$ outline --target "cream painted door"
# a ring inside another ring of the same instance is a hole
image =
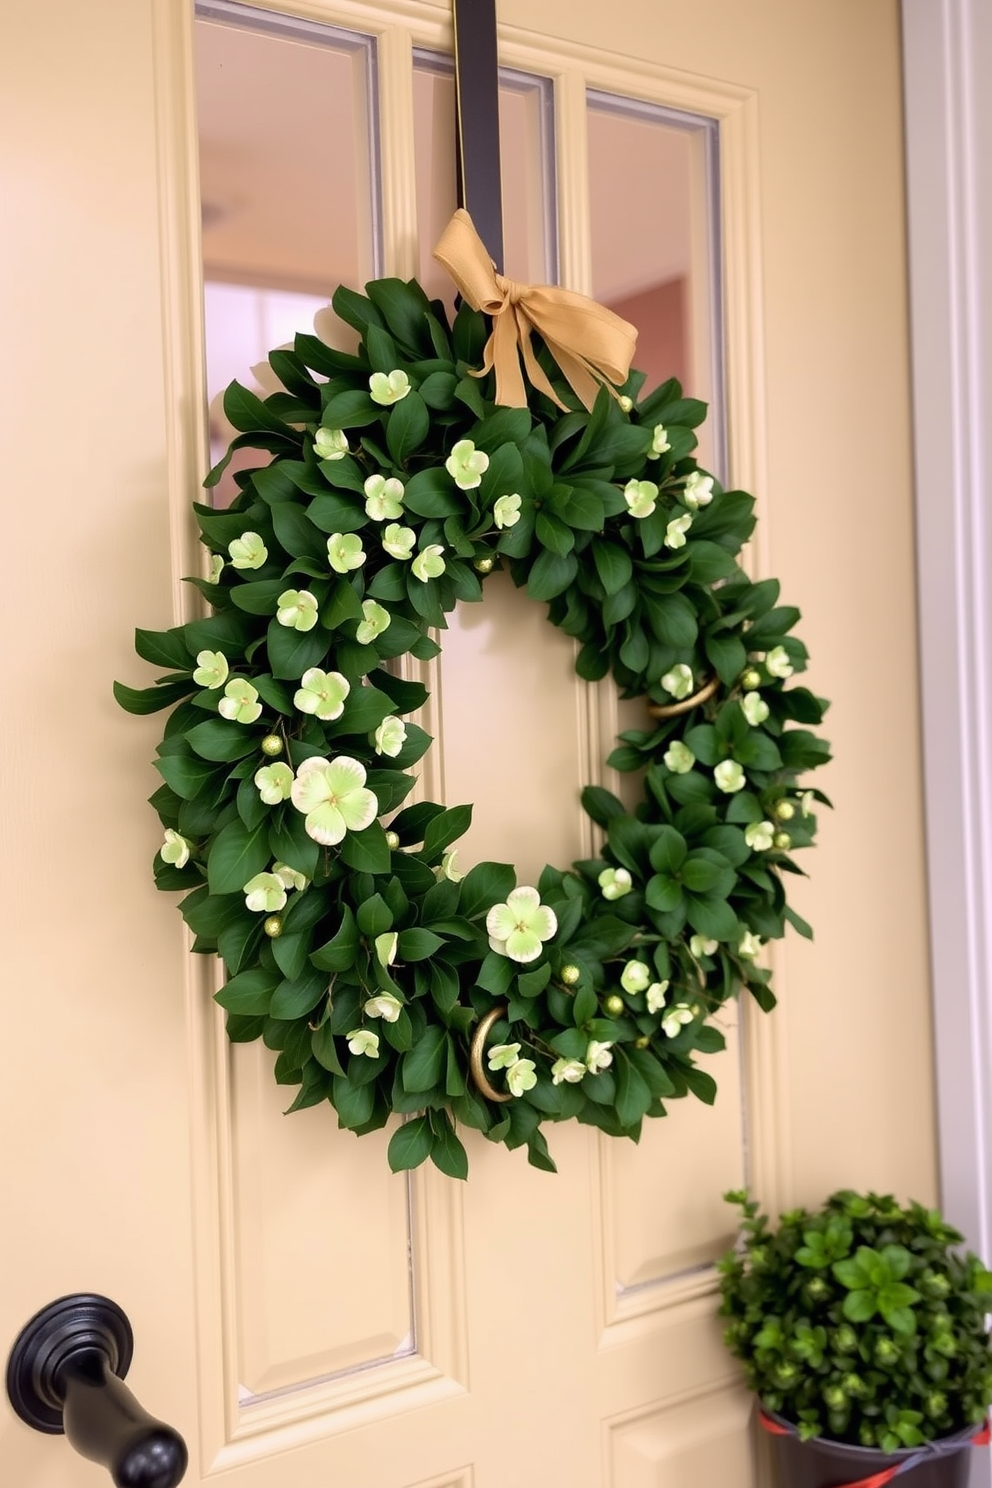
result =
[[[818,931],[814,947],[790,942],[775,958],[782,1007],[769,1019],[747,1017],[743,1051],[720,1055],[718,1106],[675,1105],[634,1150],[570,1126],[552,1133],[557,1178],[470,1137],[471,1181],[388,1175],[382,1140],[339,1134],[326,1108],[283,1119],[266,1052],[226,1046],[202,964],[187,957],[178,915],[152,888],[147,863],[160,839],[146,797],[156,730],[124,717],[110,699],[112,677],[137,678],[130,629],[172,624],[193,559],[185,507],[203,464],[197,203],[192,126],[191,14],[184,0],[51,0],[7,6],[0,92],[7,209],[2,237],[4,550],[4,1147],[0,1340],[6,1347],[30,1312],[69,1290],[103,1290],[128,1310],[137,1336],[132,1388],[191,1442],[190,1484],[224,1475],[239,1488],[550,1488],[745,1488],[753,1483],[747,1405],[714,1323],[714,1258],[727,1239],[719,1192],[747,1175],[769,1204],[813,1198],[844,1182],[933,1198],[935,1180],[919,788],[902,213],[898,18],[896,0],[696,1],[500,0],[505,63],[554,80],[562,280],[593,289],[586,88],[718,118],[730,472],[759,493],[763,522],[753,561],[803,607],[816,688],[834,698],[833,816],[796,902]],[[507,845],[519,865],[566,860],[581,842],[573,789],[598,775],[617,725],[615,702],[577,689],[561,639],[525,608],[482,609],[446,645],[437,697],[443,737],[426,787],[477,804],[476,853],[504,853],[500,804],[472,750],[503,721],[506,679],[539,654],[513,740],[562,793]],[[416,192],[409,137],[410,47],[448,48],[447,7],[426,0],[285,0],[284,10],[380,37],[386,271],[415,271]],[[0,1411],[0,1479],[23,1488],[96,1488],[104,1474]],[[634,236],[658,184],[637,179],[623,208]]]

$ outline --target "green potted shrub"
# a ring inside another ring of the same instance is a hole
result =
[[[744,1362],[746,1381],[758,1398],[760,1423],[769,1431],[779,1488],[877,1488],[898,1475],[900,1488],[966,1488],[972,1445],[987,1441],[986,1416],[992,1397],[992,1358],[985,1314],[992,1306],[992,1275],[975,1256],[962,1250],[962,1238],[938,1213],[915,1202],[903,1207],[893,1197],[842,1191],[831,1196],[817,1212],[799,1208],[782,1215],[776,1229],[744,1191],[725,1195],[741,1212],[738,1245],[720,1260],[721,1315],[728,1320],[724,1338],[730,1351]]]

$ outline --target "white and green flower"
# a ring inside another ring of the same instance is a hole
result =
[[[398,945],[398,931],[387,931],[376,936],[374,942],[376,957],[380,965],[387,967],[394,963]]]
[[[503,529],[514,526],[520,520],[521,497],[517,492],[500,496],[494,504],[493,513],[495,523],[498,528]]]
[[[267,805],[274,806],[289,798],[294,777],[292,769],[284,762],[280,761],[261,767],[255,774],[253,779],[263,802]]]
[[[627,482],[623,493],[630,515],[637,519],[642,519],[651,515],[655,510],[659,491],[657,484],[651,481],[631,479]]]
[[[607,868],[598,875],[598,883],[604,898],[610,901],[616,900],[631,892],[633,885],[630,873],[625,868]]]
[[[223,653],[203,649],[196,655],[197,666],[193,673],[193,681],[202,688],[217,689],[224,685],[229,675],[229,664]]]
[[[345,574],[362,566],[367,559],[360,536],[354,533],[333,533],[327,540],[328,561],[332,570],[340,574]]]
[[[691,955],[697,959],[712,955],[718,948],[718,940],[698,934],[694,934],[690,938],[689,946]]]
[[[613,1062],[612,1049],[613,1045],[612,1041],[597,1041],[593,1040],[588,1043],[585,1058],[585,1064],[588,1071],[594,1073],[607,1069]]]
[[[258,700],[258,692],[252,685],[242,678],[233,678],[226,683],[224,696],[218,701],[218,710],[225,719],[243,724],[253,723],[262,713],[262,707]]]
[[[651,980],[651,973],[649,967],[643,962],[639,960],[631,960],[625,964],[620,977],[621,985],[625,991],[631,994],[635,994],[645,991]]]
[[[648,987],[646,994],[646,1001],[647,1013],[652,1014],[659,1012],[665,1003],[667,992],[670,984],[668,979],[653,983]]]
[[[446,566],[443,558],[444,546],[437,544],[429,544],[412,561],[412,574],[419,580],[426,583],[430,579],[436,578],[443,574]]]
[[[263,566],[268,556],[268,551],[260,535],[253,531],[246,531],[230,543],[228,549],[233,567],[240,570],[254,570]]]
[[[738,955],[743,959],[753,960],[760,954],[762,947],[762,939],[748,930],[742,936],[738,944]]]
[[[667,431],[663,424],[654,425],[650,455],[657,457],[671,449]]]
[[[787,678],[793,674],[794,668],[787,651],[783,645],[778,645],[770,650],[765,657],[765,666],[770,676],[781,679]]]
[[[486,925],[490,947],[499,954],[519,963],[530,963],[541,955],[544,942],[549,940],[557,933],[558,924],[555,912],[541,903],[538,891],[530,886],[520,886],[510,893],[506,902],[492,906],[487,916]]]
[[[282,862],[274,862],[272,866],[272,873],[282,884],[287,891],[301,891],[306,888],[309,880],[303,873]]]
[[[766,820],[749,823],[744,830],[745,843],[753,851],[765,852],[771,849],[774,841],[775,827],[773,823]]]
[[[367,599],[362,602],[362,619],[357,626],[356,639],[359,643],[364,645],[369,644],[387,629],[391,622],[391,614],[374,600]]]
[[[403,515],[404,488],[402,482],[396,478],[375,474],[365,479],[363,487],[366,499],[365,506],[366,514],[374,521],[395,521]]]
[[[174,830],[167,828],[164,834],[164,840],[158,854],[164,862],[178,868],[183,868],[189,860],[193,849],[193,844],[186,838]]]
[[[410,560],[416,541],[416,534],[414,530],[392,521],[384,530],[382,537],[382,547],[393,558],[402,561]]]
[[[368,380],[372,400],[383,406],[390,406],[405,398],[412,388],[407,373],[401,369],[395,369],[387,374],[380,372],[373,373]]]
[[[315,596],[309,591],[289,589],[278,595],[276,618],[279,624],[303,633],[313,629],[318,619],[318,603]]]
[[[394,758],[400,754],[406,739],[406,727],[400,718],[391,715],[384,719],[375,730],[374,743],[376,753]]]
[[[218,553],[211,553],[208,575],[209,582],[215,585],[219,583],[220,576],[225,566],[225,561],[222,555]]]
[[[511,1095],[518,1098],[537,1084],[537,1075],[534,1061],[524,1058],[514,1062],[507,1071],[507,1087]]]
[[[386,1022],[391,1024],[397,1022],[403,1009],[403,1004],[396,996],[390,993],[380,993],[366,1001],[362,1010],[367,1017],[381,1018]]]
[[[741,708],[749,725],[757,726],[764,722],[769,716],[770,710],[768,705],[758,691],[750,691],[745,694],[741,701]]]
[[[506,1068],[507,1069],[517,1062],[520,1056],[520,1043],[515,1043],[495,1045],[488,1050],[487,1057],[488,1069],[493,1072]]]
[[[726,759],[719,762],[714,770],[714,777],[717,787],[725,793],[732,794],[742,789],[746,783],[745,773],[742,766],[736,761],[732,759]]]
[[[462,439],[455,443],[449,456],[445,462],[445,468],[460,490],[470,490],[479,487],[483,475],[489,467],[489,456],[476,448],[472,440]]]
[[[287,903],[287,891],[280,878],[274,872],[261,872],[253,877],[243,886],[246,908],[252,912],[270,914],[281,910]]]
[[[340,717],[351,688],[350,684],[344,676],[336,671],[328,672],[313,666],[303,673],[300,688],[294,693],[294,705],[300,712],[316,717],[322,721],[332,721]]]
[[[345,1035],[350,1052],[355,1055],[363,1055],[373,1059],[378,1057],[380,1039],[378,1034],[370,1030],[364,1029],[353,1029]]]
[[[441,864],[433,870],[439,881],[443,879],[456,883],[461,881],[465,875],[457,869],[459,849],[453,848],[444,852]]]
[[[690,748],[683,742],[675,739],[663,756],[664,763],[669,770],[677,774],[685,774],[692,770],[696,761],[696,757]]]
[[[709,504],[713,498],[713,478],[695,470],[687,477],[682,495],[683,500],[686,506],[693,510]]]
[[[296,809],[305,814],[305,830],[310,837],[324,845],[333,846],[341,842],[348,831],[360,831],[371,825],[378,813],[378,799],[366,786],[366,770],[360,762],[349,756],[338,756],[333,761],[319,756],[306,759],[297,770],[291,791],[291,799]]]
[[[683,1027],[693,1022],[695,1015],[693,1007],[682,1004],[677,1004],[661,1019],[661,1029],[670,1040],[678,1037]]]
[[[687,697],[692,693],[694,684],[692,669],[685,663],[676,663],[661,679],[661,686],[678,701]]]
[[[319,460],[334,461],[342,459],[349,452],[349,443],[344,431],[340,429],[320,427],[316,432],[314,438],[315,451]]]
[[[551,1071],[552,1081],[555,1086],[562,1083],[577,1084],[582,1080],[587,1072],[586,1066],[581,1060],[559,1057],[552,1066]]]
[[[686,534],[692,524],[693,517],[691,513],[686,513],[670,520],[667,525],[664,545],[673,550],[681,549],[686,543]]]

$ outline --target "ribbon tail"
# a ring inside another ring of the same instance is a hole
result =
[[[494,368],[496,381],[495,401],[498,406],[527,407],[527,393],[520,362],[517,330],[512,312],[508,306],[493,317],[493,329],[486,348],[486,358]]]
[[[587,410],[592,411],[600,386],[606,386],[614,397],[619,396],[614,389],[605,379],[601,381],[593,372],[586,361],[568,348],[546,337],[546,343],[566,379]]]
[[[529,320],[517,310],[518,338],[527,376],[532,386],[538,391],[543,393],[563,411],[568,412],[567,405],[562,402],[537,359],[531,340],[531,326]]]

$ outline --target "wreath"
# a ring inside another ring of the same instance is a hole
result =
[[[232,1041],[262,1040],[276,1052],[275,1080],[299,1089],[290,1111],[330,1100],[341,1126],[364,1134],[401,1115],[387,1152],[394,1171],[431,1159],[446,1174],[464,1178],[468,1161],[456,1128],[471,1127],[553,1172],[542,1125],[574,1117],[611,1135],[638,1138],[643,1121],[687,1093],[712,1103],[716,1082],[693,1059],[724,1047],[714,1014],[743,988],[767,1011],[775,1004],[761,944],[807,925],[786,902],[784,874],[799,872],[791,853],[813,842],[820,791],[801,789],[798,778],[830,757],[815,732],[826,704],[792,680],[808,659],[774,578],[752,582],[737,559],[754,526],[752,496],[724,489],[692,457],[705,408],[671,380],[642,398],[639,372],[581,405],[545,338],[525,349],[526,406],[502,406],[483,313],[464,300],[453,319],[414,282],[385,279],[334,294],[333,310],[361,335],[357,355],[344,354],[308,333],[268,358],[284,389],[263,399],[233,382],[223,404],[238,437],[204,484],[214,486],[236,447],[264,451],[268,462],[236,474],[239,493],[227,511],[193,503],[210,575],[191,579],[212,613],[165,631],[136,631],[137,654],[167,672],[145,690],[114,684],[119,704],[139,715],[171,707],[155,766],[164,780],[150,799],[166,831],[153,865],[158,888],[178,891],[195,952],[220,956],[228,978],[218,994]],[[405,655],[428,661],[455,605],[482,600],[486,576],[501,566],[577,645],[576,673],[592,683],[610,674],[624,698],[646,698],[645,728],[622,733],[606,764],[644,782],[635,812],[598,785],[583,790],[583,806],[602,833],[599,856],[518,886],[513,866],[485,861],[461,872],[456,844],[471,822],[471,805],[404,804],[431,739],[411,718],[429,694],[390,665]]]

